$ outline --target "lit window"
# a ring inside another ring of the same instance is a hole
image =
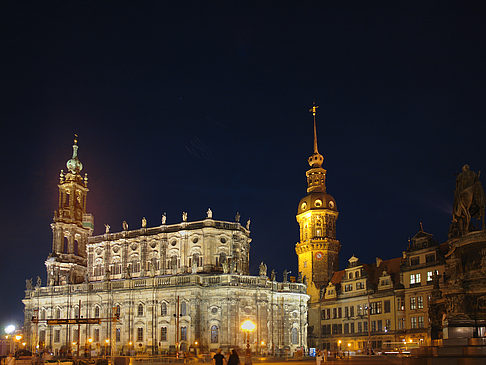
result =
[[[419,309],[423,309],[423,296],[418,296],[417,299],[417,308]]]
[[[143,334],[143,328],[137,328],[137,340],[138,342],[142,342],[144,337]]]
[[[219,331],[218,326],[214,325],[211,328],[211,334],[210,339],[211,337],[211,343],[218,343],[219,341],[218,336],[219,338],[218,333]]]
[[[413,310],[417,309],[416,300],[416,298],[414,297],[410,297],[410,309]]]
[[[144,309],[143,304],[139,304],[138,306],[137,315],[139,316],[143,316],[144,312]]]

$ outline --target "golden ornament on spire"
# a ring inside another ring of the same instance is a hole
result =
[[[313,105],[311,109],[308,110],[311,112],[312,112],[314,120],[314,154],[319,154],[318,149],[317,139],[316,124],[316,114],[318,106],[313,101]]]
[[[74,144],[77,145],[78,140],[78,136],[75,132],[74,137]]]

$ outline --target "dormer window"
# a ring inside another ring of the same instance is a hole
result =
[[[356,271],[355,274],[355,278],[359,278],[360,276],[360,271]]]
[[[348,275],[348,279],[353,279],[353,274],[351,271]]]
[[[417,257],[412,257],[410,260],[410,265],[413,266],[418,265],[420,264],[420,260],[419,256],[415,256]]]

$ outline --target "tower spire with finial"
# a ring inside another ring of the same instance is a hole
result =
[[[314,100],[311,110],[310,108],[309,110],[311,113],[312,111],[314,123],[314,154],[318,154],[319,153],[318,150],[317,138],[316,123],[316,118],[317,108],[320,107],[316,105]]]

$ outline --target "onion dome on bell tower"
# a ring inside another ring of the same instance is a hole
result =
[[[322,166],[324,159],[318,150],[316,116],[318,106],[314,105],[310,110],[313,114],[314,124],[314,152],[308,159],[310,169],[306,171],[307,183],[307,195],[301,199],[298,206],[296,218],[300,227],[300,240],[296,245],[296,252],[298,256],[299,273],[307,280],[307,292],[311,297],[311,302],[319,301],[321,288],[325,288],[332,275],[337,269],[340,244],[336,237],[336,222],[339,215],[335,199],[327,193],[326,184],[326,171]]]

